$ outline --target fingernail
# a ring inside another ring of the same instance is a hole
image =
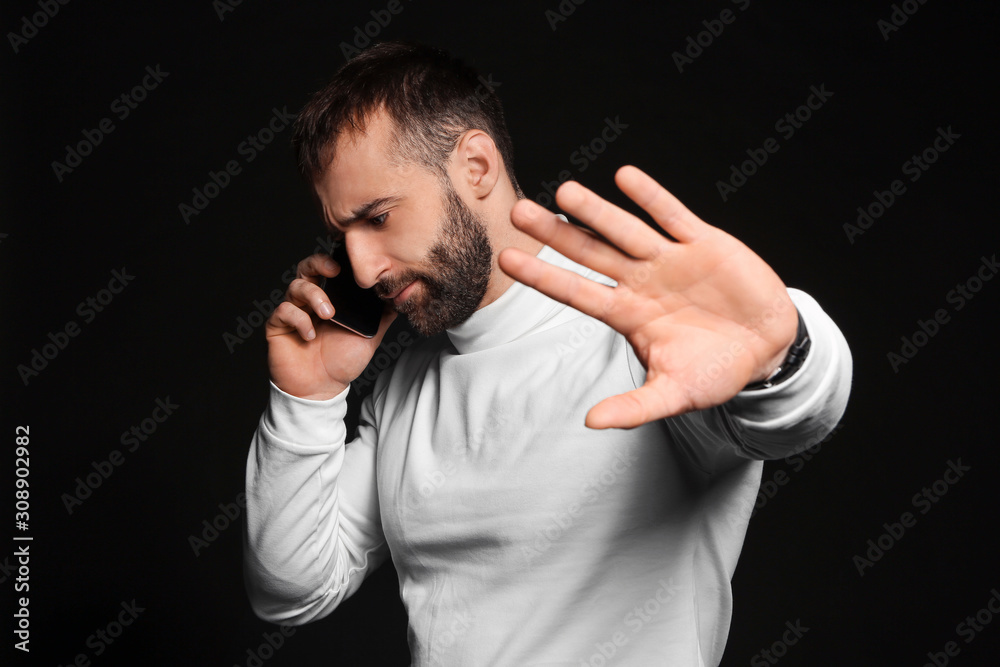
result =
[[[310,329],[305,335],[305,339],[310,341],[312,340],[316,337],[316,333],[314,329]]]
[[[328,319],[332,317],[334,313],[332,307],[328,304],[324,302],[319,306],[318,313],[323,319]]]
[[[328,270],[333,270],[336,268],[336,264],[332,258],[327,257],[325,260],[325,265]]]

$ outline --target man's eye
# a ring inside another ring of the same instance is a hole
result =
[[[375,227],[381,226],[385,223],[388,213],[384,213],[370,218],[369,219],[369,223]]]

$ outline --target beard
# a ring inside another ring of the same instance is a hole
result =
[[[483,220],[464,203],[448,179],[444,181],[446,210],[444,223],[438,226],[441,232],[423,264],[431,268],[427,271],[410,270],[399,276],[378,283],[375,288],[377,294],[383,298],[415,280],[420,281],[408,299],[394,309],[406,316],[411,324],[421,335],[432,336],[464,322],[477,310],[485,295],[492,271],[493,251]]]

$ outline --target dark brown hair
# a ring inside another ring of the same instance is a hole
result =
[[[469,129],[479,129],[487,133],[495,142],[515,191],[523,197],[513,172],[513,149],[500,101],[493,89],[480,79],[474,70],[442,50],[408,42],[384,42],[371,47],[344,64],[328,84],[312,96],[296,118],[292,141],[303,177],[312,183],[332,161],[338,138],[342,133],[364,129],[367,120],[383,109],[394,123],[393,158],[408,163],[417,163],[445,178],[447,162],[458,140]]]

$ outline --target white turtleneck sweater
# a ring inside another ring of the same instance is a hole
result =
[[[324,402],[292,397],[275,387],[248,454],[245,568],[251,603],[258,616],[276,623],[299,624],[322,618],[358,589],[365,577],[391,555],[410,622],[409,641],[413,665],[715,666],[720,662],[732,616],[731,582],[760,480],[763,459],[781,458],[814,444],[834,428],[846,405],[851,379],[851,352],[837,327],[808,294],[789,289],[811,335],[812,346],[803,366],[788,380],[772,388],[740,393],[725,405],[624,430],[590,430],[583,425],[586,411],[602,399],[643,385],[645,372],[626,340],[610,327],[517,282],[498,299],[446,333],[418,342],[378,378],[373,394],[363,401],[359,431],[349,443],[344,424],[347,392]],[[613,282],[545,247],[538,257],[607,284]]]

